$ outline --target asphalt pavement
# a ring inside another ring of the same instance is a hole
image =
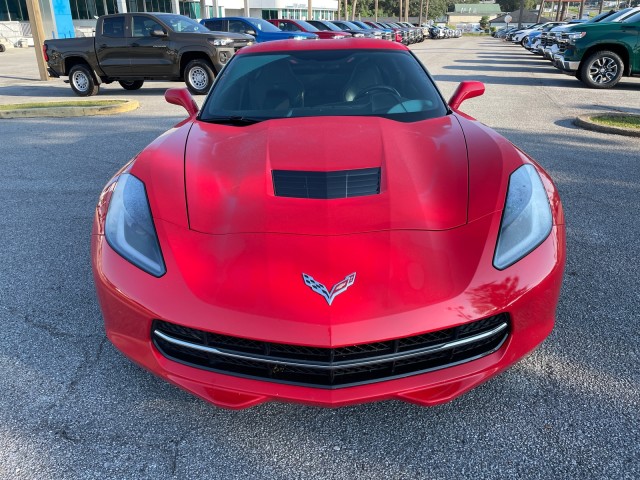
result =
[[[566,214],[568,259],[555,330],[540,348],[506,372],[449,404],[428,408],[390,401],[332,410],[273,402],[239,412],[220,410],[172,386],[126,360],[106,339],[91,276],[89,245],[94,206],[104,184],[116,170],[162,132],[185,117],[181,107],[164,103],[163,90],[183,83],[150,83],[137,92],[125,92],[117,84],[104,87],[98,98],[134,98],[142,108],[126,114],[106,117],[0,120],[0,479],[152,478],[301,479],[636,479],[640,478],[640,295],[639,282],[640,139],[579,130],[571,121],[579,114],[612,110],[640,113],[640,78],[625,79],[611,91],[593,91],[519,47],[488,37],[429,41],[411,48],[426,65],[447,98],[460,80],[481,80],[487,85],[485,96],[466,101],[461,109],[501,133],[532,156],[552,175],[560,190]],[[0,52],[0,103],[76,97],[62,80],[39,82],[33,49]]]

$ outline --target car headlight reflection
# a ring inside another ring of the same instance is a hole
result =
[[[496,268],[502,270],[513,264],[531,252],[545,240],[551,232],[552,224],[552,217],[548,198],[541,180],[535,168],[531,165],[524,165],[511,174],[509,181],[507,196],[493,262]]]
[[[110,201],[105,224],[105,237],[110,246],[125,259],[150,274],[157,277],[163,276],[166,270],[150,210],[144,183],[131,174],[122,174],[118,180]]]
[[[214,39],[208,39],[209,43],[213,44],[215,46],[225,46],[233,44],[234,40],[229,38],[216,38]]]

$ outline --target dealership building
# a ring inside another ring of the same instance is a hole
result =
[[[220,16],[245,16],[245,7],[244,0],[205,0],[205,12],[201,12],[201,2],[180,0],[38,0],[42,14],[46,37],[63,38],[75,36],[78,31],[90,31],[95,25],[95,20],[98,16],[115,13],[136,12],[158,12],[179,13],[196,19]],[[308,0],[248,0],[249,16],[266,19],[277,18],[308,19]],[[20,30],[24,36],[30,34],[26,0],[0,0],[0,37],[6,37]],[[338,0],[312,0],[312,15],[314,19],[333,19],[337,17]]]

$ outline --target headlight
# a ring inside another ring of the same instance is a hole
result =
[[[214,39],[208,39],[209,43],[213,44],[215,46],[225,46],[233,44],[234,40],[229,38],[216,38]]]
[[[509,181],[507,196],[504,209],[493,263],[496,269],[502,270],[513,264],[528,254],[538,246],[548,237],[552,227],[552,218],[548,198],[540,177],[532,165],[524,165],[511,174]]]
[[[296,35],[292,37],[295,40],[303,40],[307,38],[307,37],[299,35]]]
[[[588,32],[585,31],[581,32],[569,33],[567,36],[569,43],[574,44],[576,40],[583,38],[587,33]]]
[[[130,174],[122,174],[118,180],[110,201],[105,224],[105,236],[108,243],[115,251],[128,261],[150,274],[160,278],[166,271],[150,210],[144,184],[137,178]]]

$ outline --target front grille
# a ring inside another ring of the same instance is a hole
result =
[[[318,199],[335,199],[380,194],[381,168],[366,168],[368,169],[347,170],[327,172],[282,170],[273,170],[272,175],[275,195],[283,197]]]
[[[567,44],[566,42],[561,40],[561,41],[558,42],[558,54],[564,54],[567,48]]]
[[[549,41],[549,36],[552,34],[542,33],[540,36],[540,44],[542,47],[546,47],[547,46]]]
[[[494,352],[503,344],[509,333],[509,318],[507,314],[501,314],[456,327],[393,340],[333,348],[315,347],[266,342],[218,334],[189,328],[165,321],[155,320],[152,324],[151,337],[156,347],[165,357],[194,367],[232,375],[274,382],[321,388],[337,388],[381,381],[423,373],[452,366],[479,358]]]

